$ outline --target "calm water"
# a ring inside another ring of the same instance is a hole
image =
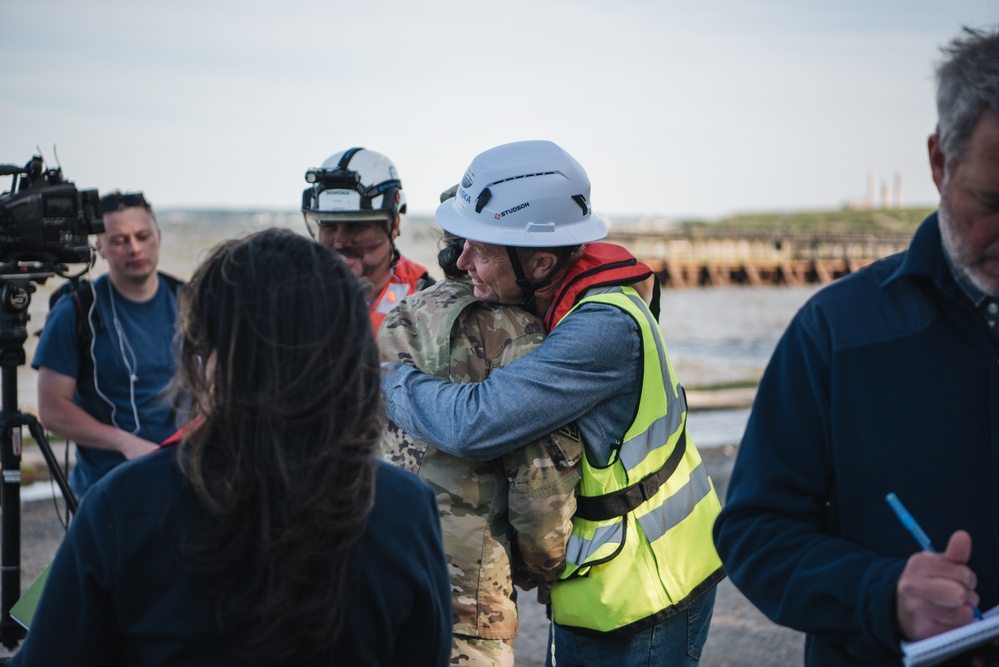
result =
[[[813,286],[795,287],[728,287],[663,290],[661,324],[674,367],[683,384],[688,387],[703,387],[734,382],[755,381],[761,376],[779,338],[796,311],[817,288]],[[697,447],[707,447],[739,443],[749,415],[749,409],[693,411],[689,416],[689,428]]]
[[[697,387],[759,379],[777,341],[793,314],[817,288],[810,287],[730,287],[663,290],[661,323],[674,367],[684,386]],[[209,249],[217,242],[271,226],[286,227],[306,234],[300,213],[235,213],[207,216],[178,212],[162,212],[159,217],[163,235],[160,268],[186,279]],[[738,443],[749,410],[718,410],[693,413],[690,419],[690,431],[699,447]],[[402,235],[397,243],[403,252],[427,267],[436,267],[438,230],[431,219],[404,218]],[[18,369],[18,399],[22,410],[36,413],[35,372],[27,365]],[[44,321],[50,290],[62,280],[55,277],[39,287],[31,302],[29,332],[39,329]],[[24,347],[30,364],[37,338],[30,336]],[[102,261],[93,270],[97,276],[105,271]]]

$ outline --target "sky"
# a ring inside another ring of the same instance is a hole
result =
[[[965,26],[986,27],[999,24],[999,0],[702,0],[565,0],[317,2],[258,0],[174,0],[152,3],[129,0],[0,0],[0,163],[22,166],[38,152],[81,189],[143,191],[156,208],[217,208],[295,210],[300,206],[305,172],[340,150],[359,145],[383,153],[396,162],[412,214],[432,215],[441,191],[457,182],[475,155],[495,145],[526,139],[554,140],[580,162],[591,178],[593,210],[609,217],[715,218],[739,212],[826,209],[873,194],[880,203],[884,183],[903,206],[933,205],[938,199],[927,164],[926,139],[936,124],[933,71],[942,47]],[[5,175],[0,191],[11,188]]]

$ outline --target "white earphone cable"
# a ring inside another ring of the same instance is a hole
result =
[[[117,314],[113,287],[109,277],[107,282],[113,321],[113,326],[118,338],[118,348],[129,379],[129,395],[135,427],[130,433],[138,434],[141,428],[135,395],[135,385],[138,379],[137,372],[137,358]],[[88,315],[88,323],[91,331],[90,354],[93,367],[93,376],[95,391],[108,405],[111,409],[111,424],[117,428],[121,428],[116,419],[117,411],[117,405],[100,390],[98,376],[98,367],[95,350],[96,344],[96,329],[93,317],[96,308],[97,296],[93,283],[89,282],[89,286],[94,296]]]

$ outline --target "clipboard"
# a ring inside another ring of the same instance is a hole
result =
[[[51,567],[51,562],[41,573],[15,604],[10,608],[10,614],[13,619],[27,630],[29,629],[37,607]]]

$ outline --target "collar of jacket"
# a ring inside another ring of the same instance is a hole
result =
[[[582,257],[570,267],[556,290],[555,296],[544,318],[546,330],[550,331],[583,297],[588,289],[599,286],[630,285],[646,279],[653,273],[648,266],[640,262],[626,249],[615,244],[599,242],[586,244]]]

